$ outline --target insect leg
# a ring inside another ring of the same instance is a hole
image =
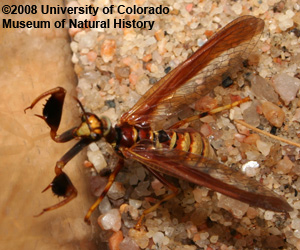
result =
[[[50,135],[53,140],[57,142],[65,142],[70,140],[74,138],[72,134],[72,129],[67,131],[60,136],[57,135],[57,131],[60,124],[61,119],[64,100],[66,92],[67,91],[63,88],[61,87],[57,87],[45,92],[39,96],[33,101],[31,105],[24,110],[25,113],[27,109],[32,109],[40,100],[50,95],[50,97],[47,101],[43,109],[43,115],[37,115],[36,113],[36,116],[44,120],[50,128]]]
[[[90,220],[89,219],[90,217],[93,212],[97,207],[106,195],[114,181],[116,176],[122,168],[124,165],[124,160],[121,158],[119,158],[117,165],[114,170],[110,175],[108,179],[108,181],[104,189],[104,190],[100,196],[89,209],[84,219],[85,222],[89,224],[90,224]]]
[[[224,106],[216,108],[206,112],[193,116],[189,117],[178,122],[171,126],[169,129],[175,129],[183,126],[184,124],[189,123],[198,119],[201,118],[206,117],[204,116],[215,114],[220,112],[224,110],[228,110],[241,104],[247,102],[251,100],[249,99],[251,98],[247,97],[240,100]]]
[[[42,192],[44,192],[50,188],[51,188],[54,194],[61,197],[64,197],[65,199],[58,203],[52,206],[45,208],[41,213],[36,216],[38,216],[42,215],[45,212],[53,210],[58,208],[66,204],[71,201],[71,200],[77,196],[77,191],[76,189],[67,175],[62,170],[65,165],[76,155],[86,146],[90,144],[90,140],[86,138],[85,138],[81,140],[70,149],[67,153],[63,155],[61,159],[56,162],[55,171],[56,176],[53,180]]]
[[[136,230],[140,229],[143,220],[146,215],[154,211],[164,202],[175,197],[178,194],[179,190],[172,184],[165,179],[160,173],[156,171],[151,168],[144,165],[144,167],[148,169],[150,173],[154,175],[159,181],[169,189],[173,192],[172,193],[167,195],[161,200],[157,203],[149,208],[145,210],[144,210],[135,227]]]
[[[44,213],[58,208],[66,204],[70,201],[77,196],[77,191],[76,189],[67,175],[63,172],[60,173],[60,174],[56,176],[53,180],[42,192],[44,192],[47,190],[51,187],[54,194],[65,197],[65,199],[58,203],[49,207],[43,209],[41,213],[35,216],[36,217],[40,216]]]

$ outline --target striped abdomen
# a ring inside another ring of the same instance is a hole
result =
[[[156,148],[161,148],[167,146],[171,149],[175,149],[196,154],[201,155],[205,157],[214,157],[214,152],[206,138],[200,133],[192,129],[177,129],[175,130],[162,130],[154,132],[154,144]]]
[[[151,140],[155,148],[165,148],[176,149],[196,154],[201,155],[205,157],[214,157],[214,151],[210,146],[206,138],[198,132],[192,129],[183,129],[167,130],[153,131],[149,128],[150,129],[143,129],[128,125],[129,126],[116,127],[117,137],[116,148],[121,147],[125,147],[129,148],[133,145],[141,140]]]

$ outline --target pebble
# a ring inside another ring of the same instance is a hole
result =
[[[105,214],[106,213],[112,209],[112,207],[109,200],[107,196],[105,196],[99,205],[99,209],[101,213],[101,214]]]
[[[129,199],[129,205],[134,207],[138,209],[139,208],[141,207],[142,203],[142,201],[141,200]]]
[[[243,217],[241,221],[241,224],[247,225],[247,226],[251,225],[251,220],[247,217]]]
[[[201,187],[198,187],[194,189],[193,192],[194,198],[196,202],[201,203],[202,199],[208,195],[208,189],[203,187],[199,188]]]
[[[267,156],[270,152],[270,148],[271,150],[272,144],[270,142],[266,142],[259,139],[259,140],[256,141],[256,145],[258,150],[265,156]]]
[[[152,238],[154,243],[158,245],[161,245],[164,239],[164,234],[161,232],[156,232],[153,236]]]
[[[118,182],[114,182],[109,190],[107,194],[109,197],[110,198],[114,200],[117,200],[123,197],[124,197],[126,190],[123,185],[122,183]]]
[[[98,173],[103,169],[107,167],[107,163],[103,155],[99,149],[96,151],[88,151],[87,154],[89,160],[94,166],[94,167]]]
[[[147,247],[149,243],[149,238],[147,236],[145,231],[141,231],[133,229],[130,229],[128,234],[133,240],[134,238],[135,243],[141,248],[143,249]]]
[[[242,166],[242,171],[249,177],[253,177],[257,175],[259,166],[258,162],[254,161],[249,161]]]
[[[241,3],[237,2],[232,5],[232,10],[238,15],[240,15],[242,12],[242,7]]]
[[[300,208],[300,201],[296,201],[293,206],[295,209],[299,210]]]
[[[229,211],[237,218],[241,219],[243,216],[247,211],[249,207],[249,205],[240,201],[233,199],[224,195],[220,195],[220,200],[219,198],[218,206],[225,209],[225,210]]]
[[[256,145],[256,141],[260,139],[260,136],[257,134],[250,134],[250,135],[245,138],[244,138],[243,142],[247,144],[254,145]]]
[[[90,187],[91,191],[94,196],[99,197],[102,193],[104,189],[107,182],[107,179],[104,177],[98,175],[96,176],[91,176],[90,179]]]
[[[147,196],[151,194],[151,193],[148,189],[150,183],[148,182],[150,181],[146,181],[144,182],[140,182],[136,188],[135,190],[137,194],[139,197],[143,196]]]
[[[285,105],[289,105],[290,102],[295,99],[295,98],[300,87],[300,81],[298,78],[292,77],[284,73],[280,74],[279,74],[274,77],[272,82],[275,90],[280,96],[283,101],[284,101]]]
[[[299,239],[300,239],[300,230],[295,230],[294,232],[294,236]],[[299,249],[298,247],[297,249]]]
[[[266,238],[266,247],[277,249],[278,249],[284,245],[284,239],[283,241],[282,237],[274,235],[271,235]]]
[[[122,242],[121,242],[119,246],[119,250],[138,250],[140,249],[133,239],[132,239],[129,237],[125,237]]]
[[[112,230],[116,232],[120,230],[121,226],[121,216],[118,209],[112,209],[105,214],[99,216],[98,219],[98,223],[102,229],[103,228],[105,230]]]
[[[201,126],[200,130],[201,134],[206,137],[208,137],[213,134],[213,131],[210,125],[206,123],[205,123]]]
[[[157,179],[155,179],[155,180],[151,182],[151,187],[152,187],[154,191],[156,196],[158,196],[164,194],[166,191],[166,189],[165,189],[163,184]]]
[[[143,181],[144,180],[146,176],[145,169],[144,167],[140,167],[136,169],[136,174],[138,178],[138,180]]]
[[[119,247],[120,244],[123,240],[123,235],[122,231],[117,231],[116,233],[115,231],[109,239],[109,249],[112,250],[117,250],[121,249]]]
[[[285,114],[281,108],[270,102],[266,101],[262,103],[262,111],[265,117],[270,123],[272,125],[279,128],[280,127],[281,127],[283,123],[285,118]]]
[[[139,214],[138,209],[132,206],[128,206],[128,210],[130,214],[130,216],[131,216],[133,220],[137,220],[139,218]]]
[[[288,174],[291,170],[293,168],[294,164],[289,158],[289,157],[285,155],[276,165],[274,169],[274,172],[280,174]]]
[[[244,135],[249,136],[250,134],[250,132],[248,128],[242,125],[237,123],[236,126],[239,133]]]
[[[217,107],[218,103],[216,99],[211,97],[208,95],[206,95],[198,100],[195,104],[195,108],[197,111],[201,111],[206,112],[204,111],[209,111]]]
[[[290,16],[292,15],[288,13],[286,15],[282,13],[278,13],[278,15],[275,15],[275,19],[279,20],[278,21],[278,27],[283,31],[284,31],[292,27],[293,25],[293,21],[291,17],[294,15]]]
[[[93,49],[95,46],[97,42],[97,38],[98,34],[97,32],[92,32],[94,31],[88,32],[83,31],[76,33],[76,35],[74,36],[74,40],[78,42],[78,47],[79,51],[80,51],[84,49]]]
[[[291,227],[295,229],[300,230],[300,218],[296,218],[292,221],[291,226]]]
[[[297,108],[295,111],[295,113],[292,119],[292,121],[295,121],[300,122],[300,108]]]
[[[250,219],[254,219],[258,214],[257,210],[255,208],[251,207],[249,207],[247,211],[247,217]]]
[[[266,220],[272,220],[274,215],[274,212],[272,211],[265,211],[264,218]]]
[[[268,232],[273,235],[281,235],[282,233],[279,229],[275,227],[272,227],[268,229]]]
[[[275,103],[279,102],[278,101],[278,96],[275,91],[273,87],[267,80],[260,76],[256,75],[250,77],[251,83],[251,89],[255,96],[259,98],[260,99]]]
[[[199,235],[201,240],[204,240],[208,238],[209,237],[209,233],[207,232],[203,232],[205,233],[200,233]]]
[[[97,57],[97,53],[93,51],[89,51],[87,54],[87,57],[90,62],[94,62],[95,61]]]
[[[246,123],[247,123],[255,127],[259,126],[260,122],[260,118],[258,113],[257,110],[257,105],[252,104],[251,106],[245,109],[243,113],[243,117]]]
[[[214,235],[210,237],[210,242],[213,243],[217,243],[219,237],[217,236],[219,235]]]
[[[164,31],[161,29],[157,30],[155,33],[155,37],[157,41],[161,41],[164,37]]]
[[[101,51],[100,53],[104,61],[104,62],[108,62],[112,60],[114,55],[116,51],[116,44],[115,40],[110,39],[106,39],[101,46]]]
[[[253,150],[252,151],[248,151],[244,153],[246,154],[248,160],[252,160],[254,161],[258,159],[260,155],[261,154],[257,151]]]
[[[298,9],[298,13],[297,11],[294,17],[293,16],[293,20],[296,24],[300,25],[300,11],[299,13],[300,8],[300,4],[298,3],[297,7]],[[296,10],[296,7],[295,8]]]

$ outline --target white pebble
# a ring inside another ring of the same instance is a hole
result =
[[[218,239],[218,235],[214,235],[210,237],[210,242],[213,243],[217,243]]]
[[[258,151],[247,151],[246,154],[248,160],[257,160],[257,159],[260,155]]]
[[[78,43],[74,41],[73,40],[70,44],[71,49],[73,53],[79,52],[78,51]]]
[[[164,234],[161,232],[156,232],[153,236],[153,242],[156,244],[161,245],[164,239]]]
[[[292,18],[295,14],[292,10],[288,9],[286,12],[286,16],[290,18]]]
[[[173,234],[175,229],[173,228],[175,227],[164,227],[163,229],[165,233],[165,235],[171,237]]]
[[[94,142],[90,144],[89,147],[89,148],[92,152],[99,151],[99,148],[96,143],[94,143]]]
[[[105,214],[100,216],[98,219],[98,223],[102,226],[104,230],[110,230],[110,229],[116,232],[117,231],[119,231],[121,227],[121,216],[118,209],[111,209],[110,211]]]
[[[293,25],[293,20],[288,18],[285,19],[281,21],[280,21],[278,25],[281,30],[284,31],[292,27]]]
[[[246,163],[242,166],[242,171],[249,177],[254,177],[258,174],[259,170],[258,167],[259,169],[259,164],[255,161],[250,161]]]
[[[274,212],[272,211],[265,211],[264,218],[266,220],[272,220],[274,215]]]
[[[77,62],[78,64],[79,60],[76,54],[73,54],[72,57],[71,61],[72,59],[72,63],[76,64]]]
[[[200,233],[200,239],[203,240],[207,239],[209,237],[209,233],[207,232],[203,232],[205,233]]]
[[[103,155],[100,150],[96,151],[88,151],[87,154],[89,161],[93,164],[95,168],[98,173],[107,166],[107,163]]]
[[[129,199],[129,205],[134,207],[138,209],[139,208],[141,207],[142,203],[142,201],[141,200]]]
[[[240,15],[242,12],[242,5],[238,2],[234,3],[232,6],[232,10],[238,15]]]
[[[138,212],[137,208],[136,208],[132,206],[128,206],[130,215],[132,218],[132,219],[137,220],[139,216],[139,212]]]
[[[193,190],[193,192],[194,198],[196,202],[201,203],[203,197],[206,197],[208,193],[208,189],[204,188],[197,187],[197,188]]]
[[[300,230],[295,230],[294,232],[294,236],[299,239],[300,239]]]
[[[93,49],[95,46],[97,42],[97,39],[98,33],[94,31],[91,31],[87,32],[84,33],[82,32],[77,33],[74,37],[75,41],[78,41],[78,45],[79,50],[81,50],[85,48]],[[78,35],[78,39],[79,40],[75,39]]]

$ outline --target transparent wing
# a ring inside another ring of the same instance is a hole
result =
[[[165,128],[159,122],[176,115],[182,111],[183,107],[194,102],[202,96],[205,95],[222,82],[222,76],[248,56],[255,46],[264,27],[263,20],[250,16],[243,16],[233,21],[218,32],[189,58],[155,84],[128,112],[124,113],[121,119],[121,123],[126,123],[143,126],[155,123],[157,129],[161,129]]]
[[[282,198],[255,180],[256,179],[249,178],[242,173],[234,170],[214,160],[206,158],[195,154],[174,149],[171,150],[167,148],[158,149],[154,147],[151,141],[144,140],[136,144],[129,149],[123,149],[124,156],[138,161],[155,170],[174,177],[186,180],[199,185],[204,186],[233,198],[257,207],[279,212],[285,212],[293,210],[291,206]]]

